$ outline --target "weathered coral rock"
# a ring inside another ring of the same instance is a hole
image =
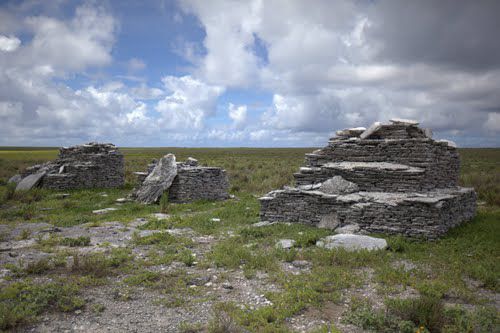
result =
[[[23,179],[19,184],[24,183],[29,183],[28,179],[41,178],[30,187],[38,186],[45,188],[63,190],[67,189],[86,188],[114,188],[123,186],[124,182],[124,160],[123,156],[114,145],[110,144],[89,143],[66,148],[64,147],[59,150],[59,156],[56,160],[27,168],[21,175]],[[19,189],[24,188],[24,186],[18,186]]]
[[[356,223],[363,232],[398,234],[415,237],[436,238],[444,234],[448,229],[474,217],[476,209],[476,194],[473,189],[458,187],[459,167],[459,155],[454,145],[444,141],[435,141],[430,138],[428,132],[418,127],[416,121],[400,119],[393,119],[390,124],[375,123],[361,134],[344,131],[338,136],[330,140],[327,146],[310,154],[306,154],[306,164],[295,176],[297,187],[273,191],[261,198],[261,220],[272,222],[279,221],[303,223],[333,229]]]

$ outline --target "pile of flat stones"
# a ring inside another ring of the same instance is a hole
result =
[[[135,172],[140,185],[131,193],[131,198],[138,202],[146,204],[157,203],[163,194],[168,195],[168,201],[175,203],[185,203],[197,200],[224,200],[229,198],[228,190],[229,186],[229,181],[225,170],[218,167],[209,167],[199,166],[198,161],[191,157],[183,162],[176,162],[176,157],[172,154],[167,154],[158,161],[155,160],[149,164],[147,172]]]
[[[458,187],[460,162],[455,143],[445,140],[432,140],[432,130],[419,128],[416,120],[392,119],[389,124],[375,123],[367,129],[361,127],[339,130],[326,147],[306,155],[305,164],[295,175],[296,186],[273,191],[261,198],[261,220],[273,222],[295,222],[333,229],[349,226],[361,233],[376,233],[401,234],[406,236],[433,239],[441,236],[451,228],[473,218],[476,211],[476,194],[473,188]]]
[[[64,147],[60,148],[58,158],[53,161],[28,167],[19,175],[13,177],[8,181],[17,183],[16,190],[26,190],[36,187],[61,190],[84,188],[116,188],[124,185],[124,158],[122,153],[112,144],[104,144],[92,142],[86,144],[69,147]]]

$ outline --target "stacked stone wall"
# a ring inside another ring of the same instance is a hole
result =
[[[311,167],[320,167],[326,163],[347,161],[356,162],[383,162],[396,163],[414,167],[424,168],[425,172],[424,180],[430,184],[434,184],[434,188],[438,188],[458,185],[460,162],[459,156],[457,150],[443,142],[439,142],[429,139],[412,139],[390,140],[383,139],[374,140],[374,139],[362,140],[354,137],[351,141],[342,139],[331,140],[328,146],[312,154],[306,154],[306,166]]]
[[[458,187],[460,162],[457,150],[452,142],[431,140],[431,130],[418,128],[418,122],[398,119],[389,124],[375,123],[368,128],[352,128],[338,131],[336,137],[330,139],[327,146],[306,155],[305,164],[294,176],[297,187],[274,191],[261,198],[261,220],[295,222],[334,229],[342,225],[357,224],[363,232],[398,234],[413,237],[436,238],[444,234],[448,229],[471,219],[475,214],[477,197],[473,189]]]
[[[183,203],[198,200],[224,200],[229,198],[228,192],[229,182],[225,170],[214,167],[195,167],[185,166],[178,169],[177,175],[168,191],[168,198],[169,202],[174,202]]]
[[[23,173],[23,177],[32,174],[41,172],[45,173],[39,185],[43,188],[61,190],[83,188],[114,188],[124,186],[124,158],[122,153],[118,151],[114,145],[110,144],[89,143],[89,144],[61,148],[59,152],[59,158],[53,161],[27,168]]]
[[[417,193],[407,193],[362,192],[358,194],[340,195],[330,195],[317,191],[305,191],[294,189],[289,189],[271,192],[269,196],[261,198],[261,220],[269,221],[294,222],[316,226],[321,225],[325,218],[329,220],[336,226],[352,224],[358,224],[362,230],[372,233],[401,234],[406,236],[433,239],[440,237],[449,229],[471,219],[475,215],[477,198],[473,189],[463,188],[432,191],[429,196],[422,196]]]

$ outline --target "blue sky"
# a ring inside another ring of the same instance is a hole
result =
[[[283,0],[213,1],[180,0],[176,1],[32,1],[3,1],[0,9],[0,145],[68,145],[91,141],[112,142],[121,146],[252,146],[260,147],[323,146],[335,130],[349,127],[368,126],[375,121],[385,122],[394,117],[416,119],[425,127],[433,128],[436,137],[454,140],[461,146],[500,146],[500,43],[495,35],[500,21],[498,1],[457,2],[345,1],[287,1]]]

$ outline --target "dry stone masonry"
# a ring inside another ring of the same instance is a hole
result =
[[[261,198],[261,220],[273,222],[277,221],[296,222],[333,229],[354,224],[363,232],[400,234],[412,237],[436,238],[446,233],[448,229],[471,219],[476,212],[476,192],[471,188],[458,187],[460,161],[456,147],[451,141],[438,141],[431,139],[432,131],[419,128],[416,120],[392,119],[390,124],[375,123],[367,129],[360,127],[338,131],[325,147],[306,155],[305,165],[295,175],[296,187],[273,191]]]
[[[21,179],[17,185],[16,190],[25,190],[37,186],[44,188],[61,190],[83,188],[116,188],[124,185],[124,158],[122,153],[112,144],[89,143],[70,147],[62,147],[59,151],[59,156],[56,160],[30,167],[23,171],[21,175]]]
[[[190,157],[184,162],[176,162],[174,154],[167,154],[159,162],[153,161],[148,167],[148,171],[144,173],[140,171],[136,173],[140,187],[132,193],[132,198],[139,202],[148,204],[158,202],[163,193],[168,193],[168,201],[176,203],[184,203],[202,199],[209,200],[224,200],[229,198],[228,190],[229,184],[228,178],[225,170],[217,167],[205,167],[199,166],[197,160]]]

